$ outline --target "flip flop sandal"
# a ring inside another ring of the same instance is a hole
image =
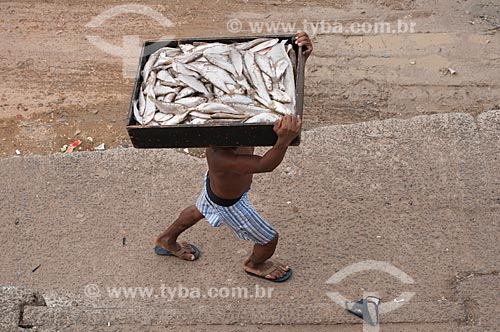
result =
[[[154,249],[155,254],[162,256],[174,256],[181,259],[183,258],[178,257],[184,254],[191,254],[188,250],[188,248],[186,247],[181,247],[178,251],[172,252],[158,246],[155,246]],[[193,254],[195,258],[194,260],[198,259],[200,255],[200,253],[199,249],[195,246],[191,244],[187,245],[195,252]]]
[[[273,265],[269,268],[261,272],[261,274],[256,274],[245,270],[246,274],[250,276],[257,277],[268,281],[275,282],[283,282],[289,279],[293,273],[292,269],[289,269],[283,276],[279,278],[271,279],[264,277],[266,276],[277,270],[280,266],[281,265],[285,265],[278,262],[273,262]]]
[[[380,299],[373,296],[369,296],[354,303],[353,303],[352,307],[347,309],[349,312],[364,320],[367,323],[373,326],[377,326],[379,319],[379,307]]]

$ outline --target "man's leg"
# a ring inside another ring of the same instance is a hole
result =
[[[200,220],[204,217],[194,205],[187,208],[181,212],[178,218],[161,234],[156,238],[155,237],[154,243],[158,246],[167,250],[173,252],[180,250],[183,246],[186,247],[188,243],[183,243],[183,245],[177,243],[177,239],[179,235],[194,225]],[[194,251],[188,247],[191,254],[183,254],[178,257],[187,260],[194,260],[195,256],[193,255]]]
[[[272,262],[267,260],[274,254],[278,241],[278,235],[276,232],[276,236],[268,243],[263,245],[259,244],[255,244],[251,255],[244,264],[245,270],[252,273],[260,275],[262,271],[266,270],[272,266]],[[270,274],[265,276],[266,278],[271,279],[275,279],[284,276],[289,269],[289,266],[283,264],[280,268]]]

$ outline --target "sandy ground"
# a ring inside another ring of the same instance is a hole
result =
[[[168,18],[173,24],[166,29],[144,15],[127,13],[110,18],[97,27],[88,27],[89,23],[105,11],[129,3],[120,1],[95,1],[75,2],[57,1],[4,1],[0,3],[0,37],[2,41],[0,52],[0,156],[11,156],[18,150],[22,155],[56,153],[62,146],[78,139],[82,141],[81,150],[91,150],[102,142],[108,147],[131,146],[125,128],[133,78],[123,76],[123,59],[108,53],[90,43],[90,36],[97,36],[118,48],[123,47],[124,39],[153,40],[166,36],[184,37],[203,36],[231,36],[226,22],[238,18],[243,25],[239,35],[253,34],[250,23],[260,22],[295,23],[298,29],[304,26],[304,19],[311,23],[341,24],[387,22],[396,25],[398,20],[415,25],[414,32],[397,34],[339,32],[324,25],[322,30],[311,25],[305,28],[314,36],[315,52],[307,67],[305,107],[305,128],[332,124],[353,123],[377,119],[406,118],[421,114],[452,112],[466,112],[476,115],[499,104],[500,38],[497,32],[500,24],[500,6],[493,1],[477,0],[463,2],[418,0],[320,1],[218,1],[207,3],[195,0],[162,2],[146,1],[140,3]],[[135,48],[130,47],[131,70],[134,71]],[[273,32],[284,33],[282,26]],[[447,67],[457,72],[452,76]]]

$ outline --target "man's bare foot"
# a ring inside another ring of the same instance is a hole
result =
[[[246,271],[271,280],[280,278],[284,276],[288,271],[290,269],[288,265],[284,264],[275,265],[275,269],[264,276],[263,273],[267,270],[271,269],[273,266],[273,262],[269,260],[259,265],[254,265],[247,261],[244,265],[245,272]]]
[[[172,245],[167,239],[158,237],[153,240],[155,245],[170,252],[175,256],[181,259],[190,261],[194,261],[196,258],[194,254],[195,252],[190,244],[186,242],[182,242],[182,245],[176,242],[175,241]]]

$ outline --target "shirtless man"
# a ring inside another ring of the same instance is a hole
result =
[[[285,281],[292,275],[292,271],[287,264],[269,260],[274,253],[278,240],[278,234],[272,225],[258,214],[248,200],[247,196],[252,182],[253,174],[273,171],[282,161],[290,144],[297,136],[301,129],[301,120],[295,116],[288,115],[279,119],[274,126],[274,130],[278,137],[276,144],[262,156],[254,155],[254,147],[209,147],[206,151],[208,167],[208,171],[205,176],[204,188],[195,205],[190,206],[184,210],[171,226],[154,240],[156,253],[160,255],[175,256],[182,259],[192,261],[199,257],[199,249],[193,245],[185,242],[180,244],[176,241],[179,235],[205,217],[212,226],[217,227],[223,224],[230,228],[237,237],[254,243],[253,251],[249,258],[244,262],[243,267],[247,274],[276,282]],[[306,33],[298,33],[296,42],[304,51],[304,55],[309,56],[312,51],[312,44]]]

